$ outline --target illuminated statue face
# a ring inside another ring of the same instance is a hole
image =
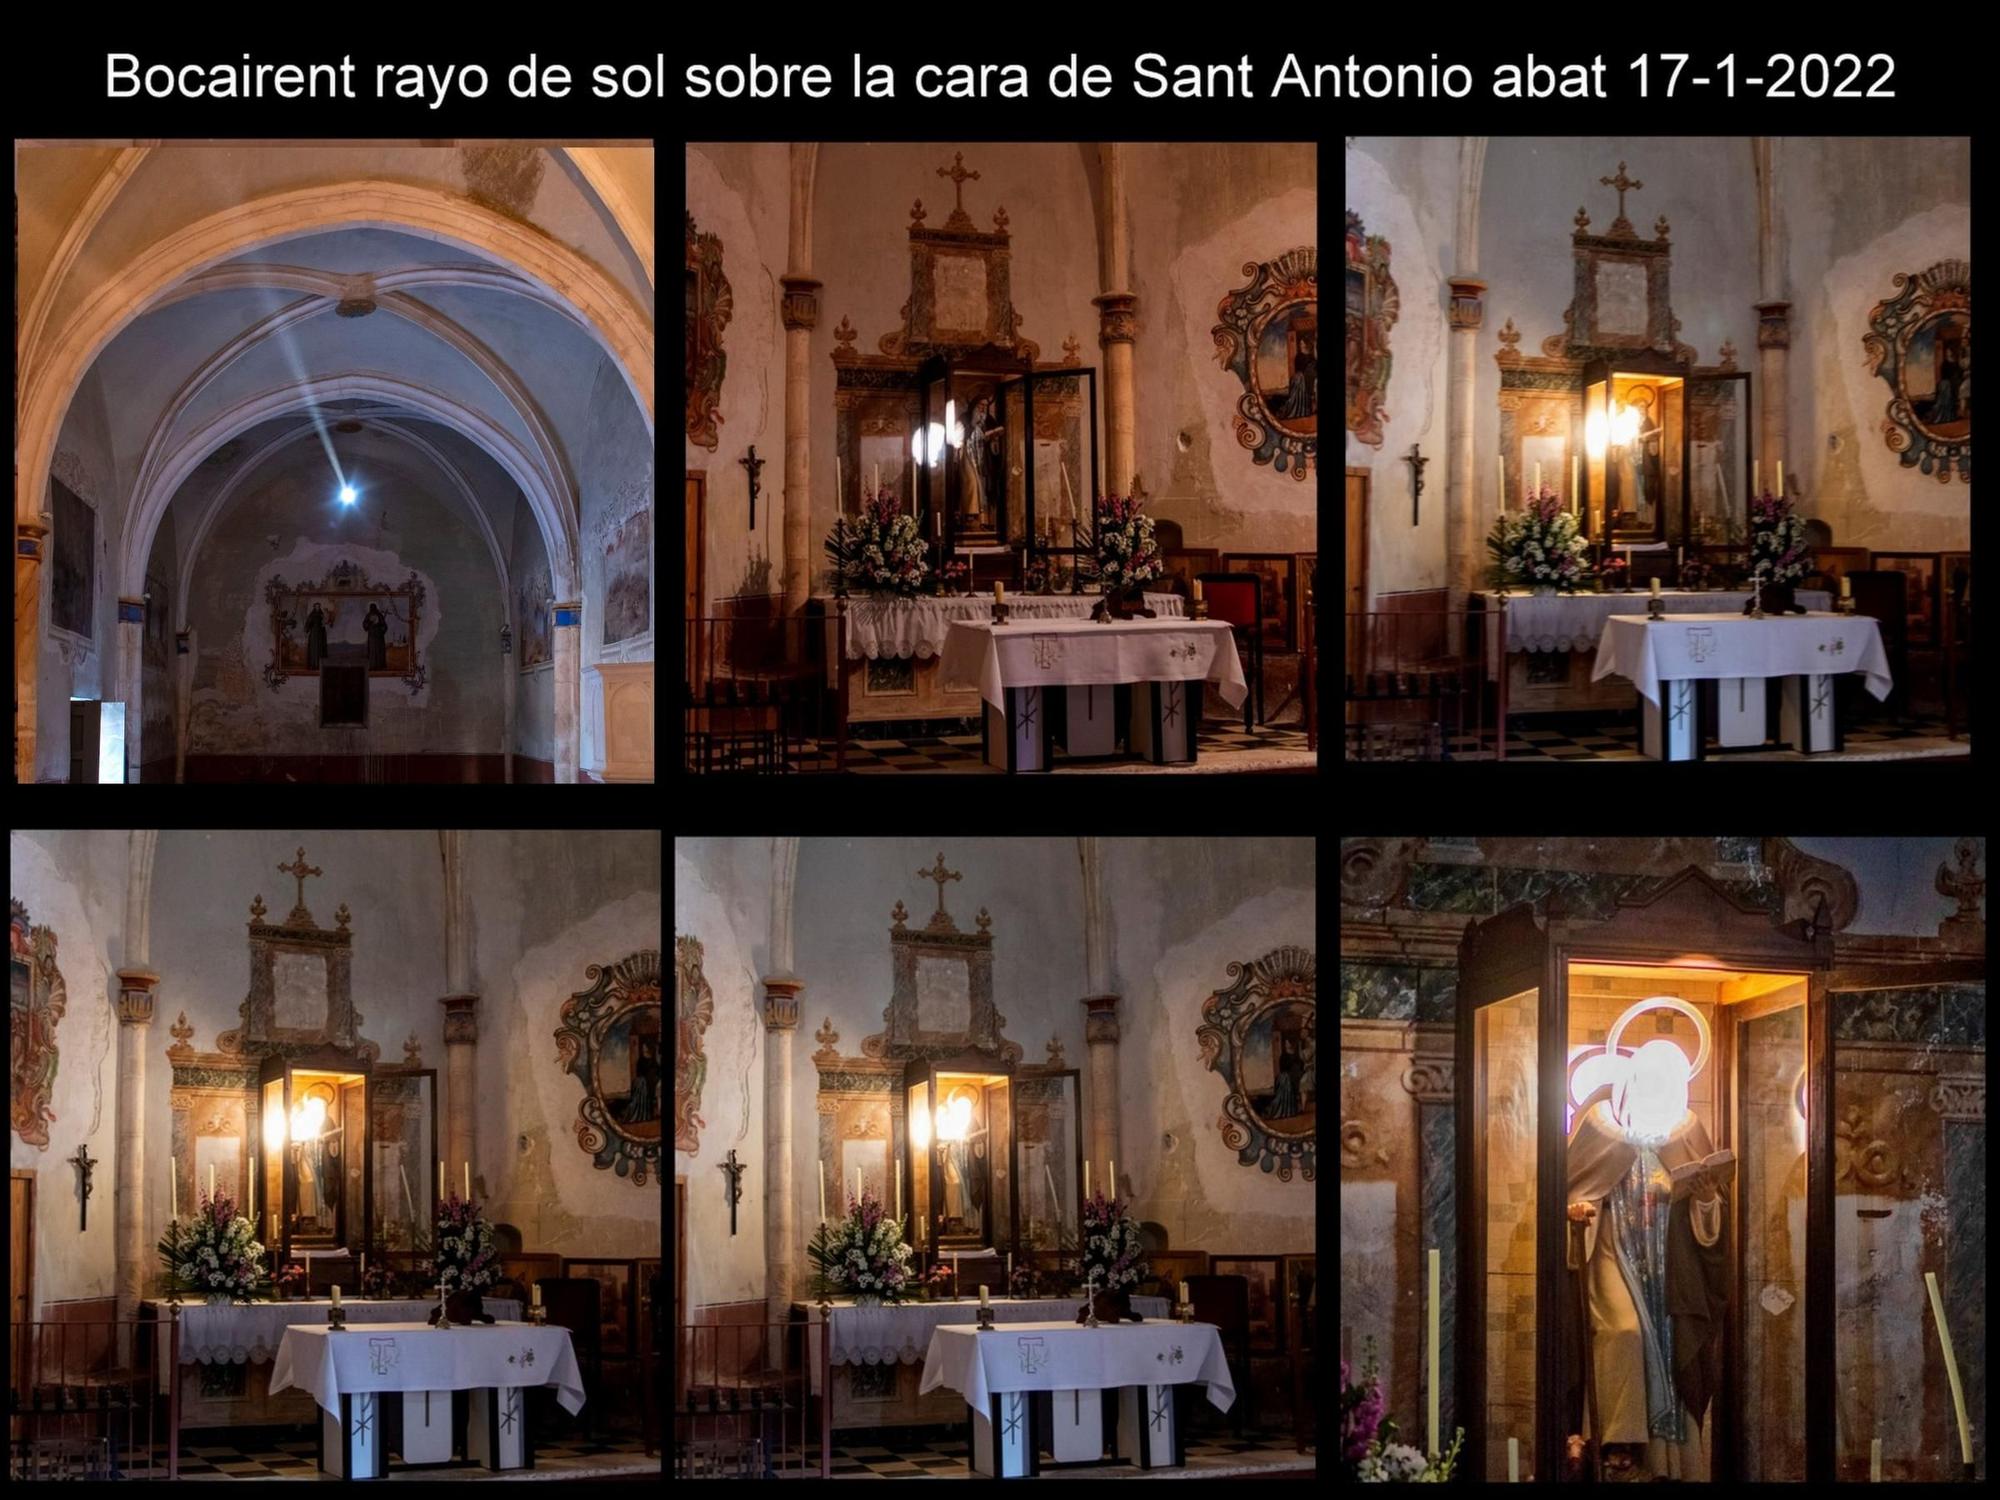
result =
[[[1693,1006],[1675,997],[1657,996],[1636,1002],[1609,1031],[1603,1049],[1580,1058],[1571,1074],[1571,1105],[1579,1105],[1602,1085],[1611,1085],[1610,1111],[1616,1124],[1636,1144],[1657,1144],[1664,1141],[1687,1113],[1689,1085],[1706,1064],[1711,1044],[1707,1022]],[[1699,1037],[1698,1054],[1691,1063],[1683,1049],[1672,1040],[1657,1036],[1629,1053],[1618,1045],[1624,1028],[1638,1013],[1664,1008],[1680,1011],[1694,1020]]]

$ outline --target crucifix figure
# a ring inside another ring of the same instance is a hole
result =
[[[944,902],[943,892],[946,881],[956,881],[961,879],[961,872],[951,872],[945,869],[941,851],[932,870],[920,870],[916,872],[920,877],[936,881],[938,885],[938,907],[934,917],[942,918],[947,915]]]
[[[281,864],[277,867],[280,872],[293,875],[298,885],[297,902],[287,921],[294,925],[312,924],[312,918],[303,901],[303,880],[308,876],[319,876],[323,872],[317,867],[306,866],[303,857],[303,847],[297,849],[295,862],[290,865]]]
[[[747,456],[736,461],[747,470],[749,481],[750,529],[755,530],[755,503],[759,490],[759,474],[766,461],[757,458],[753,444],[747,451]]]
[[[729,1200],[731,1211],[731,1236],[737,1234],[737,1207],[742,1196],[740,1178],[746,1166],[736,1163],[736,1151],[732,1148],[728,1154],[726,1161],[720,1165],[720,1169],[730,1175]]]
[[[87,1202],[92,1190],[92,1172],[98,1161],[87,1154],[87,1143],[79,1145],[76,1156],[68,1160],[79,1170],[81,1191],[80,1202],[80,1230],[87,1230]]]
[[[1626,177],[1626,164],[1623,160],[1619,164],[1617,177],[1605,176],[1600,179],[1601,183],[1615,188],[1619,196],[1618,216],[1612,227],[1613,234],[1633,235],[1635,230],[1625,216],[1624,199],[1626,191],[1642,189],[1642,181]]]
[[[1412,502],[1413,506],[1412,523],[1414,527],[1419,524],[1419,503],[1423,486],[1423,469],[1430,460],[1421,456],[1419,445],[1413,443],[1411,453],[1405,457],[1412,467]]]
[[[962,165],[962,153],[955,153],[954,164],[951,168],[939,167],[935,174],[954,181],[955,197],[954,219],[964,217],[962,202],[962,183],[966,180],[979,180],[981,175],[978,171],[966,171]]]

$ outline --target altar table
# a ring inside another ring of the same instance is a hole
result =
[[[950,623],[955,620],[990,619],[991,595],[850,599],[847,608],[847,656],[852,659],[894,657],[930,658],[942,652]],[[1087,619],[1099,595],[1010,595],[1007,602],[1011,616],[1017,620]],[[1147,593],[1144,601],[1162,617],[1184,617],[1186,612],[1179,595]]]
[[[1172,1388],[1194,1382],[1206,1383],[1209,1402],[1226,1412],[1236,1395],[1216,1326],[1208,1323],[1150,1322],[1105,1323],[1094,1329],[1071,1322],[1029,1322],[984,1332],[971,1325],[942,1325],[933,1332],[925,1359],[922,1390],[943,1386],[961,1392],[971,1410],[974,1470],[984,1476],[1005,1478],[1031,1476],[1038,1471],[1044,1413],[1049,1424],[1049,1444],[1056,1459],[1096,1460],[1101,1450],[1101,1390],[1118,1390],[1116,1452],[1140,1468],[1168,1467],[1183,1463],[1183,1442]],[[1041,1408],[1033,1393],[1050,1392],[1049,1407]]]
[[[989,619],[951,622],[941,659],[946,684],[978,685],[984,704],[983,759],[1007,771],[1048,771],[1053,740],[1045,704],[1060,689],[1068,727],[1064,743],[1073,756],[1108,756],[1115,747],[1114,685],[1132,684],[1127,740],[1132,751],[1159,764],[1194,761],[1201,681],[1214,680],[1228,704],[1241,704],[1247,690],[1231,627],[1224,621],[1162,618],[1104,622],[1068,619],[994,625]]]
[[[977,1295],[957,1301],[912,1302],[890,1306],[859,1307],[850,1302],[833,1302],[830,1313],[832,1334],[832,1364],[864,1364],[913,1363],[926,1356],[932,1334],[940,1325],[973,1323],[977,1318]],[[996,1323],[1030,1322],[1073,1317],[1083,1304],[1081,1298],[989,1298]],[[1132,1296],[1132,1310],[1147,1318],[1167,1319],[1171,1309],[1166,1297]],[[819,1394],[819,1363],[811,1359],[811,1392]]]
[[[1781,738],[1807,754],[1839,747],[1832,681],[1837,674],[1859,672],[1878,701],[1887,697],[1892,684],[1877,622],[1865,615],[1825,613],[1773,615],[1759,619],[1728,613],[1679,615],[1658,623],[1641,614],[1609,617],[1593,670],[1593,680],[1615,673],[1633,681],[1643,699],[1643,747],[1649,755],[1671,761],[1701,759],[1710,729],[1724,747],[1755,746],[1766,741],[1768,681],[1778,681]],[[1713,696],[1695,691],[1701,681],[1715,681]]]
[[[271,1390],[295,1387],[310,1393],[322,1410],[322,1470],[347,1478],[381,1477],[386,1468],[379,1395],[392,1392],[402,1394],[405,1462],[444,1462],[450,1458],[452,1391],[483,1391],[471,1399],[466,1452],[484,1467],[498,1469],[534,1467],[522,1388],[538,1385],[555,1385],[559,1402],[572,1414],[582,1409],[584,1394],[569,1332],[561,1327],[512,1322],[435,1329],[422,1322],[371,1323],[336,1332],[323,1323],[286,1327],[274,1363]]]
[[[268,1363],[275,1358],[285,1328],[293,1324],[325,1324],[330,1299],[299,1299],[277,1302],[259,1302],[211,1306],[201,1301],[181,1303],[179,1359],[183,1363]],[[349,1323],[424,1321],[437,1300],[343,1297],[343,1309]],[[523,1310],[518,1299],[483,1298],[483,1311],[501,1321],[518,1321]],[[162,1394],[169,1390],[168,1339],[159,1337],[159,1388]],[[163,1324],[170,1318],[169,1304],[161,1299],[147,1299]]]
[[[1607,620],[1614,615],[1644,614],[1649,594],[1640,590],[1632,592],[1582,593],[1539,596],[1509,592],[1507,599],[1506,652],[1531,652],[1596,651]],[[1664,610],[1670,615],[1740,611],[1750,598],[1749,590],[1661,590]],[[1810,610],[1827,610],[1832,598],[1826,591],[1802,590],[1796,592],[1796,601]],[[1488,677],[1497,676],[1497,656],[1489,649]]]

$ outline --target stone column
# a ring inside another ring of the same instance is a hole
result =
[[[132,1318],[143,1295],[147,1266],[144,1199],[145,1169],[144,1109],[146,1074],[146,1035],[154,1010],[153,991],[160,977],[146,968],[119,969],[120,990],[116,1009],[119,1022],[116,1144],[118,1149],[114,1237],[118,1318]],[[119,1341],[122,1359],[129,1359],[129,1332],[121,1327]]]
[[[34,783],[37,724],[40,576],[43,543],[52,525],[46,511],[35,521],[17,521],[15,576],[15,751],[17,782]]]
[[[577,600],[553,604],[554,728],[555,781],[560,784],[575,783],[578,778],[579,744],[579,700],[582,602]]]
[[[127,784],[137,784],[142,761],[141,748],[144,628],[146,599],[120,596],[118,602],[118,638],[117,697],[125,706],[124,756]]]
[[[503,781],[510,783],[514,780],[513,773],[514,748],[516,741],[516,675],[512,661],[512,647],[513,633],[510,629],[503,637],[501,649],[501,662],[503,705],[503,738],[500,747]]]
[[[185,781],[185,763],[191,739],[191,695],[196,660],[195,631],[191,628],[176,632],[175,684],[176,702],[175,735],[175,783],[179,784]]]
[[[1758,333],[1761,391],[1759,419],[1759,445],[1754,456],[1760,461],[1764,482],[1776,493],[1775,462],[1792,460],[1788,453],[1787,380],[1789,337],[1789,301],[1776,300],[1755,304],[1760,320]]]
[[[815,549],[811,542],[810,383],[809,344],[817,319],[819,282],[811,277],[812,186],[817,147],[814,143],[792,143],[790,150],[790,190],[787,270],[782,278],[781,318],[785,332],[785,428],[783,510],[784,591],[786,615],[801,614],[809,596]]]
[[[1102,295],[1092,299],[1100,311],[1100,344],[1104,355],[1106,494],[1130,496],[1136,461],[1135,413],[1132,367],[1136,298],[1128,289],[1128,243],[1124,200],[1122,145],[1102,142],[1099,147],[1103,192],[1100,230]],[[1087,506],[1091,500],[1087,493],[1078,497],[1079,504]]]
[[[443,996],[440,1002],[445,1008],[444,1037],[446,1048],[446,1113],[443,1157],[447,1177],[440,1190],[446,1194],[455,1186],[463,1190],[462,1162],[475,1164],[475,1102],[476,1098],[475,1047],[477,1039],[477,993],[460,993]]]
[[[1090,1093],[1087,1157],[1094,1163],[1096,1173],[1103,1173],[1119,1153],[1117,1044],[1120,1034],[1115,1010],[1120,997],[1115,994],[1097,994],[1084,997],[1086,1013],[1085,1035],[1088,1048]]]
[[[1449,429],[1449,466],[1447,472],[1446,578],[1452,608],[1461,607],[1467,592],[1475,585],[1479,561],[1483,551],[1482,513],[1477,497],[1475,394],[1476,366],[1476,334],[1483,321],[1482,295],[1487,283],[1466,274],[1449,277],[1450,349],[1448,403]]]
[[[792,1147],[793,1134],[792,1053],[803,981],[787,975],[765,978],[765,1163],[764,1178],[767,1323],[785,1323],[792,1298],[794,1263],[802,1248],[795,1242],[797,1218],[793,1192]],[[773,1357],[782,1334],[772,1334]]]

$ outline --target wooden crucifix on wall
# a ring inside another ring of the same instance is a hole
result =
[[[737,1206],[740,1202],[742,1194],[740,1179],[746,1167],[736,1162],[736,1151],[732,1148],[728,1154],[726,1161],[718,1166],[731,1177],[728,1192],[728,1199],[731,1210],[731,1236],[735,1236],[737,1232]]]
[[[756,458],[753,444],[748,448],[746,457],[736,460],[739,464],[745,467],[748,475],[750,518],[749,529],[754,530],[755,524],[755,503],[759,490],[759,473],[767,461]]]

